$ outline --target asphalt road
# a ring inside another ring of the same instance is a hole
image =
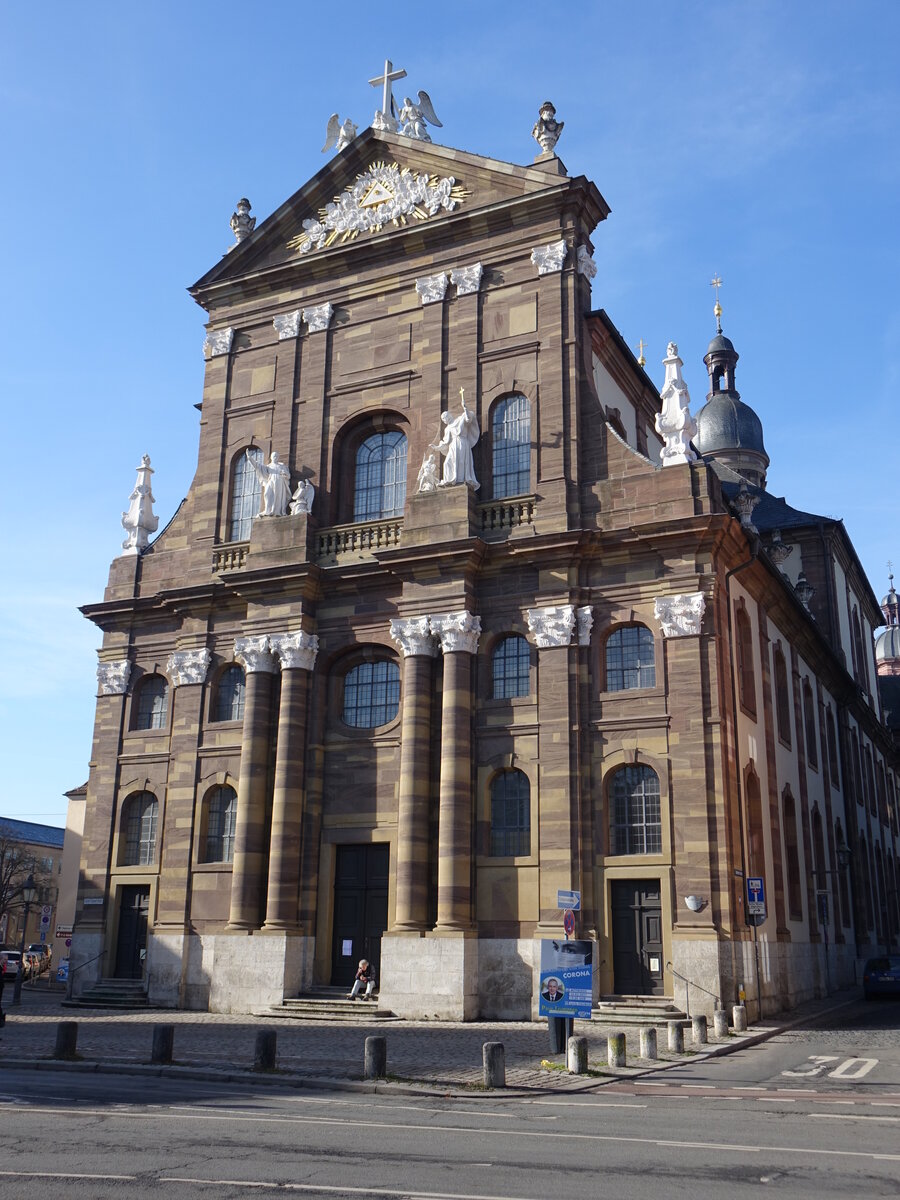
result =
[[[475,1198],[534,1200],[556,1197],[737,1199],[770,1187],[792,1198],[900,1195],[900,1003],[844,1009],[840,1027],[795,1031],[730,1057],[678,1068],[654,1080],[619,1082],[587,1094],[456,1098],[307,1093],[133,1077],[4,1071],[0,1075],[0,1195],[128,1200],[266,1196]]]

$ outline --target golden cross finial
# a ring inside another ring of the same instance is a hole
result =
[[[646,364],[646,360],[643,353],[646,344],[642,338],[641,339],[636,347],[639,351],[638,364],[643,368]]]
[[[714,314],[716,318],[718,332],[721,332],[721,322],[722,308],[719,301],[719,289],[723,282],[716,272],[709,285],[715,287],[716,296],[716,300],[714,308]]]

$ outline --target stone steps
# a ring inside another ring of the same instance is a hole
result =
[[[150,1008],[146,984],[142,980],[101,979],[76,998],[62,1001],[64,1007],[82,1007],[123,1009]]]
[[[604,1023],[626,1026],[665,1025],[670,1021],[677,1021],[688,1028],[691,1023],[685,1012],[677,1008],[672,999],[667,997],[629,996],[603,996],[592,1010],[592,1020]]]
[[[372,1021],[397,1020],[395,1014],[379,1005],[377,998],[367,1001],[359,999],[352,1001],[346,999],[347,993],[344,988],[323,988],[311,993],[283,1000],[281,1004],[254,1011],[254,1015],[300,1020],[314,1020],[353,1024],[364,1024]]]

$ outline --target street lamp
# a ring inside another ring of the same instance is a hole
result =
[[[33,874],[29,874],[24,883],[21,893],[24,904],[24,913],[21,940],[19,966],[14,986],[12,1005],[19,1005],[21,1001],[21,991],[24,977],[25,961],[24,957],[27,932],[27,924],[30,907],[37,897],[38,889],[35,885]]]

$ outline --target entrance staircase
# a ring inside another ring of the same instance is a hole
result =
[[[600,997],[598,1003],[592,1010],[592,1020],[618,1026],[666,1025],[670,1021],[677,1021],[688,1028],[691,1023],[685,1012],[677,1008],[672,998],[656,996],[642,996],[610,995]]]
[[[332,1022],[362,1025],[374,1021],[397,1020],[395,1014],[379,1005],[377,994],[372,1000],[365,1001],[358,998],[353,1001],[347,1000],[347,988],[322,986],[296,997],[284,999],[280,1005],[254,1010],[253,1015],[298,1020]]]
[[[76,999],[67,999],[62,1002],[63,1006],[80,1008],[91,1007],[118,1009],[149,1008],[149,1003],[146,983],[142,980],[108,978],[100,980],[84,991]]]

